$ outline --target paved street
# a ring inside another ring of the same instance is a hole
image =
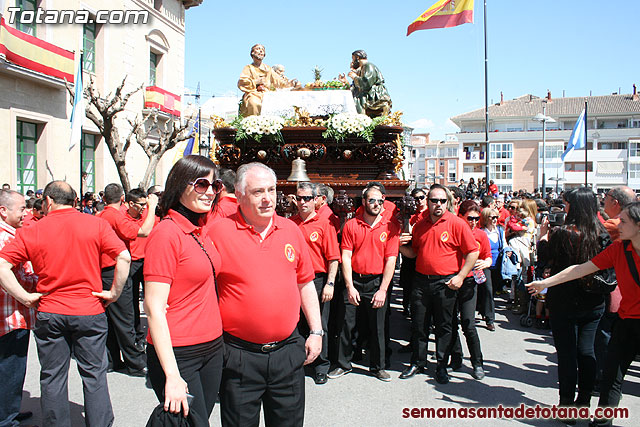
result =
[[[306,426],[357,426],[436,425],[503,425],[526,424],[534,426],[543,425],[561,425],[558,421],[530,420],[436,420],[403,418],[403,408],[503,406],[516,407],[522,404],[530,406],[556,404],[558,400],[555,350],[550,331],[520,327],[517,316],[506,312],[503,300],[497,300],[496,333],[487,331],[483,324],[478,323],[487,376],[482,382],[471,378],[471,368],[468,358],[461,372],[451,372],[451,382],[446,385],[437,384],[433,378],[435,363],[429,363],[429,375],[419,375],[409,380],[401,380],[397,377],[409,360],[409,355],[396,352],[409,337],[409,324],[401,314],[398,304],[393,304],[391,334],[394,340],[390,383],[384,383],[368,375],[366,369],[357,365],[352,373],[321,386],[316,386],[311,378],[306,378]],[[115,417],[115,426],[130,427],[144,426],[157,402],[153,391],[145,387],[145,379],[131,378],[119,373],[110,373],[108,377]],[[38,379],[39,367],[34,343],[32,338],[23,404],[23,409],[33,411],[35,415],[26,424],[40,424],[39,389]],[[633,420],[640,414],[640,364],[634,363],[627,374],[621,405],[629,408],[631,420],[617,420],[616,425],[626,426],[637,425]],[[82,389],[80,378],[72,361],[69,388],[73,425],[83,425]],[[220,425],[217,405],[210,419],[211,425]],[[592,409],[597,402],[597,398],[592,399]],[[395,295],[399,296],[401,290],[395,289]],[[577,424],[586,426],[584,421]]]

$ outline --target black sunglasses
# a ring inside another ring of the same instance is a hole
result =
[[[429,198],[428,201],[434,204],[445,204],[449,201],[445,198],[446,199],[433,198]]]
[[[372,205],[377,203],[379,205],[383,205],[384,201],[384,199],[368,199],[367,202],[368,204]]]
[[[308,202],[314,199],[316,197],[311,195],[301,196],[297,195],[296,198],[299,201]]]
[[[413,197],[417,200],[423,200],[427,197],[424,194],[423,195],[415,196]]]
[[[500,218],[497,216],[490,216],[490,219],[494,220]]]
[[[223,185],[221,180],[217,179],[212,183],[208,179],[204,178],[199,178],[194,181],[188,183],[194,186],[194,189],[197,193],[202,194],[206,193],[210,186],[213,188],[214,193],[219,193],[221,190]]]
[[[478,216],[468,216],[467,219],[467,221],[476,221],[476,222],[480,220],[480,217]]]

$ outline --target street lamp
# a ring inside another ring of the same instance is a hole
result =
[[[561,177],[553,177],[549,179],[556,182],[555,191],[557,195],[558,192],[558,185],[562,180],[562,182],[566,181],[566,179]]]
[[[543,168],[542,175],[542,198],[545,199],[546,187],[546,171],[545,167],[546,151],[546,122],[553,123],[557,121],[552,118],[546,115],[546,105],[543,105],[543,112],[536,115],[533,120],[537,121],[542,122],[542,134],[543,138],[542,157],[542,164]]]

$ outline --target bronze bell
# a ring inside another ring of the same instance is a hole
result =
[[[292,168],[291,173],[287,179],[288,181],[299,182],[303,181],[307,182],[310,181],[306,171],[306,162],[298,157],[292,161]]]

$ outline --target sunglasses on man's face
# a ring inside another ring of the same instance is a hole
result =
[[[315,197],[316,196],[308,195],[303,196],[297,195],[296,197],[297,201],[302,202],[308,202],[314,199]]]
[[[481,219],[480,218],[479,216],[468,216],[467,219],[467,221],[472,222],[470,221],[477,222]]]
[[[208,179],[204,178],[199,178],[194,181],[189,183],[189,185],[193,185],[195,191],[200,194],[204,194],[208,191],[209,187],[213,188],[214,193],[219,193],[221,190],[223,185],[221,180],[217,179],[212,183]]]
[[[379,205],[383,205],[384,199],[368,199],[367,202],[368,204],[373,205],[377,203]]]
[[[421,195],[414,196],[414,199],[419,200],[423,200],[427,197],[424,195],[425,194]]]
[[[430,198],[427,200],[433,204],[446,204],[448,200],[446,198],[442,199],[436,198]]]

